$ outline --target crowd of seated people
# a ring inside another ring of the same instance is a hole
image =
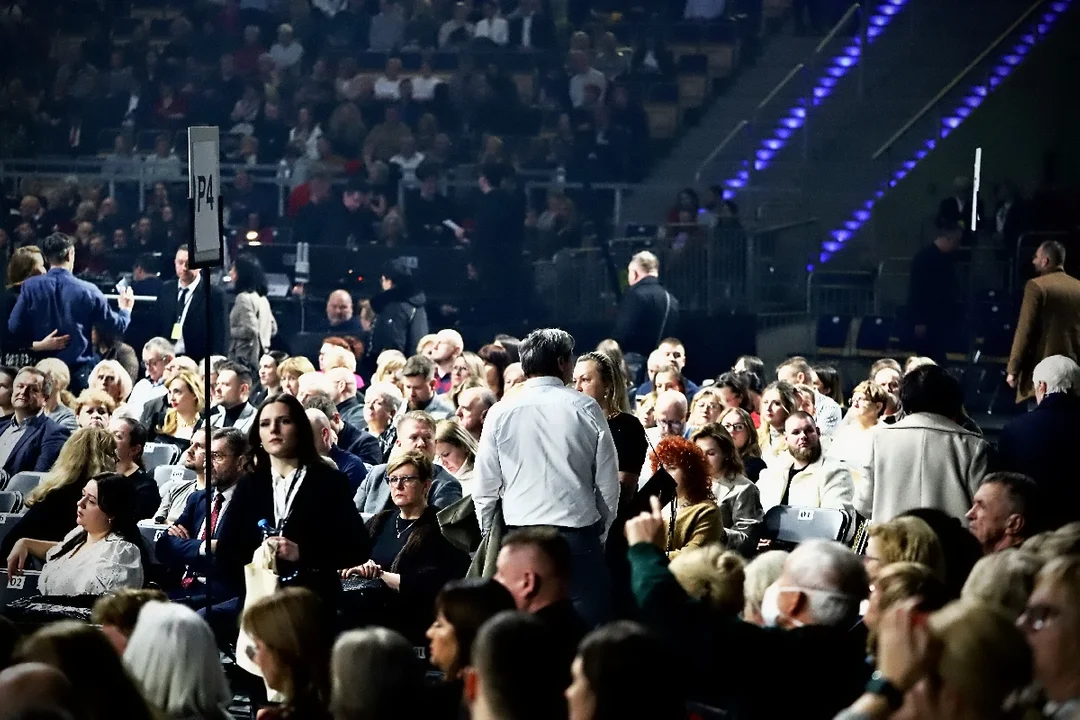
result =
[[[668,651],[686,659],[682,676],[661,688],[642,681],[632,707],[653,707],[657,717],[686,717],[696,703],[742,716],[885,717],[903,701],[962,707],[965,717],[1007,717],[1006,700],[1069,703],[1075,678],[1078,516],[1069,449],[1057,443],[997,453],[965,409],[957,380],[925,358],[877,361],[849,393],[835,369],[793,356],[770,370],[760,358],[744,356],[718,378],[691,378],[693,360],[677,337],[663,338],[635,383],[615,342],[576,356],[571,336],[560,330],[536,330],[523,340],[502,335],[473,354],[450,328],[375,358],[371,374],[340,334],[325,337],[317,366],[307,358],[267,350],[254,369],[241,359],[210,355],[199,360],[213,378],[208,397],[199,365],[164,336],[145,341],[137,383],[115,361],[103,360],[78,398],[53,387],[66,374],[56,358],[0,373],[11,384],[0,434],[4,486],[28,473],[44,473],[5,524],[1,548],[9,579],[40,568],[35,597],[56,606],[99,599],[102,631],[55,625],[22,641],[0,675],[0,699],[12,677],[42,656],[71,684],[70,667],[36,648],[84,632],[105,633],[123,652],[140,706],[163,712],[217,713],[229,700],[219,665],[187,671],[160,652],[156,638],[182,627],[193,656],[235,651],[239,629],[253,642],[250,660],[276,699],[253,697],[276,717],[350,717],[409,695],[418,717],[454,717],[463,703],[478,717],[603,716],[625,706],[629,680]],[[1034,370],[1039,417],[1080,404],[1080,366],[1054,355]],[[791,543],[775,535],[776,514],[788,508],[851,519],[840,536]],[[272,555],[279,590],[248,598],[245,566]],[[778,696],[758,670],[777,657],[798,664],[788,692]],[[940,659],[946,650],[996,679],[988,686]],[[178,674],[200,687],[182,692],[164,680]],[[417,646],[441,681],[425,680]],[[748,662],[731,663],[731,647],[743,648]],[[522,642],[531,647],[529,669],[520,664]],[[980,638],[975,653],[958,627]],[[357,681],[378,671],[378,688]],[[52,418],[74,419],[75,431]]]

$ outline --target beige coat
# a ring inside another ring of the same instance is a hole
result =
[[[277,324],[267,298],[252,292],[242,292],[237,295],[229,317],[231,343],[228,354],[230,358],[241,360],[248,364],[249,369],[257,370],[262,353],[269,349],[271,338],[277,334]]]
[[[986,471],[989,445],[982,437],[966,430],[945,417],[930,413],[915,413],[904,417],[892,425],[883,425],[877,429],[872,443],[870,472],[860,485],[855,507],[860,513],[878,523],[886,522],[906,511],[917,508],[936,508],[962,520],[972,505],[972,498]]]
[[[853,502],[854,484],[850,471],[843,465],[826,460],[824,455],[793,477],[788,495],[788,506],[850,510]],[[761,472],[757,485],[760,495],[761,506],[764,512],[781,503],[788,480],[788,475],[794,463],[792,456],[788,456],[768,466]]]
[[[1027,282],[1006,372],[1017,376],[1017,403],[1034,396],[1032,373],[1036,364],[1047,357],[1060,354],[1080,362],[1080,281],[1061,271],[1054,271]]]

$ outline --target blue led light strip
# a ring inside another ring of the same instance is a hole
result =
[[[771,136],[764,140],[753,156],[736,175],[723,183],[725,199],[733,199],[738,191],[748,184],[750,176],[749,165],[752,161],[754,172],[764,171],[798,129],[804,125],[808,109],[819,105],[830,95],[840,79],[856,67],[862,54],[862,36],[856,36],[826,67],[824,73],[816,82],[809,96],[800,100],[779,122]],[[869,18],[866,33],[867,44],[871,44],[880,36],[891,21],[907,4],[909,0],[884,0]]]
[[[954,130],[1019,66],[1034,47],[1051,29],[1055,23],[1071,4],[1073,0],[1056,0],[1036,18],[1014,46],[1005,52],[994,67],[987,82],[971,88],[958,107],[944,119],[935,137],[926,140],[913,157],[902,164],[892,175],[885,188],[880,189],[845,221],[842,226],[829,233],[830,239],[822,243],[819,262],[825,264],[869,220],[876,202],[884,196],[887,190],[893,188],[904,178],[945,138]],[[806,271],[812,271],[814,266],[809,264]]]

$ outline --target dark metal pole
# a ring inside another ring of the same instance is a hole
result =
[[[206,268],[202,280],[202,287],[204,296],[206,331],[208,342],[207,354],[204,363],[204,418],[205,448],[206,512],[206,539],[205,552],[207,561],[205,577],[206,599],[206,622],[212,622],[211,615],[212,602],[211,595],[213,560],[212,536],[215,529],[211,527],[212,511],[212,497],[214,493],[212,478],[212,455],[211,400],[213,389],[211,385],[211,359],[212,355],[208,340],[213,337],[212,330],[213,317],[211,300],[210,273]]]

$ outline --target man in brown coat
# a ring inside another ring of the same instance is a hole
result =
[[[1032,261],[1038,276],[1027,282],[1007,368],[1007,384],[1017,390],[1017,403],[1021,402],[1033,396],[1032,371],[1037,363],[1052,355],[1063,355],[1075,361],[1080,357],[1080,281],[1064,273],[1065,249],[1061,242],[1047,241],[1039,246]]]

